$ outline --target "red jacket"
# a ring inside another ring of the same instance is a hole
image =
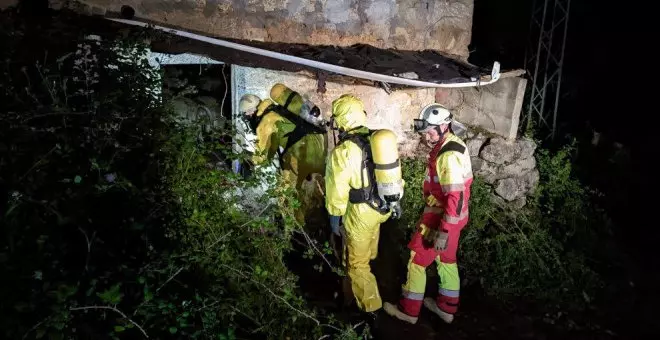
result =
[[[473,180],[470,156],[464,142],[452,133],[448,132],[440,143],[436,145],[430,153],[426,177],[423,185],[423,189],[426,206],[423,214],[442,215],[440,225],[426,225],[430,228],[439,228],[447,231],[457,225],[463,226],[467,223],[468,215],[468,204],[470,196],[470,188]]]

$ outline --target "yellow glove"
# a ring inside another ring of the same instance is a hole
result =
[[[426,200],[427,205],[431,207],[436,207],[440,206],[439,202],[435,197],[434,195],[429,195]]]

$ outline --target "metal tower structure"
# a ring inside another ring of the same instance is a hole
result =
[[[530,22],[529,40],[525,58],[525,68],[530,77],[531,90],[527,99],[527,111],[525,117],[525,127],[533,122],[542,128],[550,131],[549,137],[554,139],[556,133],[558,112],[561,89],[562,72],[568,29],[569,15],[571,0],[534,0]]]

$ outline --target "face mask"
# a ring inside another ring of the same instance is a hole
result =
[[[240,113],[239,115],[240,119],[245,125],[247,127],[253,132],[255,132],[259,121],[255,111],[252,115],[248,115],[244,113]]]

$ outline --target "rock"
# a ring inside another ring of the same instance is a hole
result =
[[[501,172],[501,166],[479,159],[477,162],[478,166],[475,170],[474,163],[473,164],[473,172],[487,183],[489,184],[493,184],[499,179],[505,178],[507,176],[503,176]]]
[[[522,176],[536,168],[536,161],[534,157],[527,158],[518,160],[508,165],[496,164],[477,158],[472,160],[473,168],[473,172],[490,184],[494,184],[495,181],[508,178],[513,178]]]
[[[533,170],[529,172],[524,176],[528,190],[527,194],[533,194],[539,182],[540,178],[539,172],[537,169],[533,169]]]
[[[526,159],[532,157],[537,146],[535,142],[534,141],[527,138],[522,138],[517,141],[518,149],[518,154],[517,156],[522,159]]]
[[[496,186],[495,191],[498,195],[508,201],[512,201],[525,195],[527,189],[522,185],[518,179],[512,178],[508,178],[499,181]]]
[[[471,156],[475,156],[479,155],[481,148],[487,140],[486,136],[480,133],[466,141],[466,143],[469,153]]]
[[[509,206],[514,209],[519,209],[523,208],[526,204],[526,197],[524,196],[522,197],[517,199],[511,202],[510,202]]]
[[[483,165],[485,162],[485,161],[477,157],[474,157],[474,156],[470,158],[471,160],[472,171],[475,172],[477,172],[482,169]]]
[[[536,167],[536,161],[534,157],[528,157],[526,158],[520,159],[513,163],[502,167],[499,172],[500,178],[514,177],[519,176],[527,172],[528,172]]]
[[[514,161],[516,157],[517,144],[509,142],[502,138],[493,138],[488,145],[484,146],[480,153],[480,157],[487,161],[497,164],[501,164],[510,163]]]
[[[534,190],[538,184],[539,178],[538,170],[535,169],[518,177],[508,178],[500,180],[496,183],[495,192],[504,199],[510,202],[523,197]]]
[[[520,159],[527,159],[532,157],[536,148],[536,144],[532,140],[524,138],[518,140],[514,142],[510,142],[502,138],[494,138],[481,150],[480,157],[490,162],[498,164],[510,164]]]

